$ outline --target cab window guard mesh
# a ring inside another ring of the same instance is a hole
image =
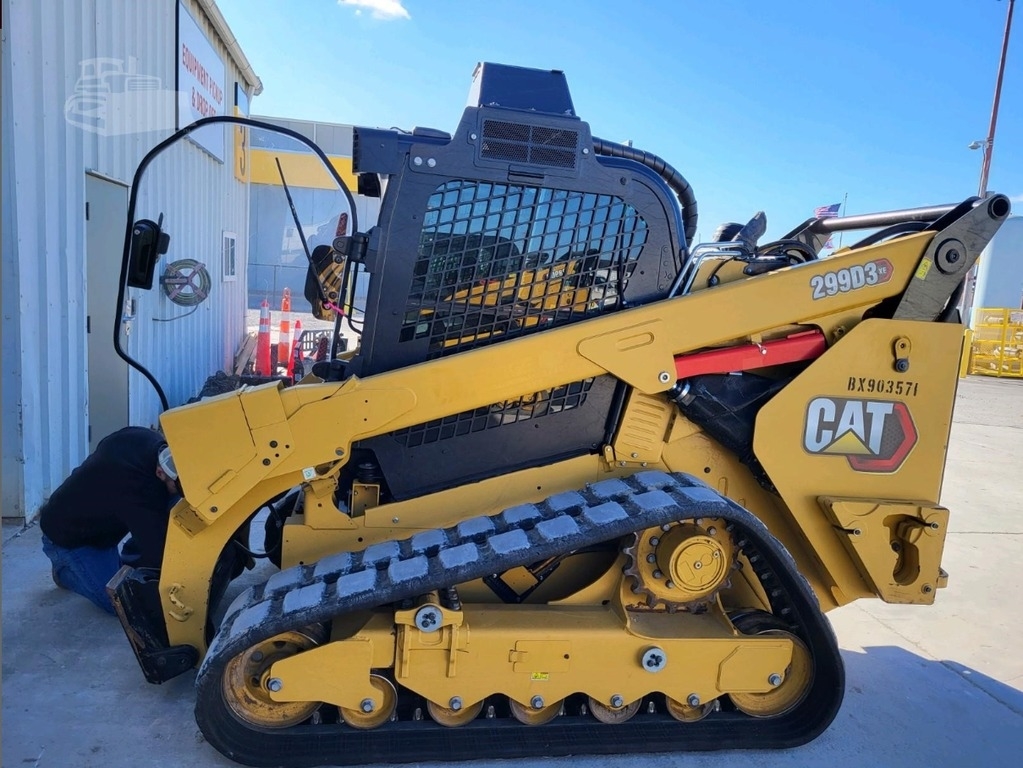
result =
[[[441,185],[429,198],[400,333],[399,342],[428,338],[430,358],[577,320],[617,308],[647,238],[647,225],[634,208],[617,196],[530,186],[456,180]]]

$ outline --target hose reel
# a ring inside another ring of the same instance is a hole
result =
[[[160,283],[167,297],[174,303],[178,305],[192,307],[202,303],[209,295],[212,285],[212,280],[204,264],[194,259],[181,259],[168,264],[160,279]]]

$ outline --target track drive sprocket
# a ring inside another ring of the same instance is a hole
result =
[[[632,592],[645,598],[647,608],[654,609],[662,607],[671,613],[679,611],[701,613],[715,600],[719,591],[730,586],[730,574],[736,567],[738,552],[724,521],[715,519],[699,519],[668,524],[634,533],[622,551],[628,559],[623,573],[632,580]]]

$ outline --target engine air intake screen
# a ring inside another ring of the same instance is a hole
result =
[[[539,187],[455,180],[443,184],[429,197],[399,339],[400,343],[428,337],[430,359],[617,309],[647,237],[647,225],[634,208],[616,196]]]
[[[534,419],[580,407],[584,403],[594,380],[591,378],[511,400],[463,412],[390,433],[401,443],[407,447],[414,447],[527,420]]]
[[[480,153],[481,158],[562,168],[575,169],[580,133],[572,130],[494,120],[484,120]]]

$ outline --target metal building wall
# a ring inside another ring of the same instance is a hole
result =
[[[1023,216],[1010,216],[1005,222],[984,250],[980,258],[974,298],[974,309],[987,308],[998,308],[1019,309],[1023,300]]]
[[[157,111],[133,130],[99,133],[70,125],[65,116],[66,99],[73,93],[82,62],[99,56],[122,60],[142,74],[159,76],[165,89],[174,90],[176,2],[139,2],[124,0],[3,0],[4,37],[3,128],[4,217],[3,516],[33,516],[44,499],[86,455],[88,393],[86,315],[85,173],[88,169],[127,183],[145,152],[173,131],[173,115]],[[186,147],[162,194],[191,202],[199,222],[194,238],[216,236],[209,268],[215,283],[199,332],[186,337],[173,328],[159,337],[139,332],[130,342],[140,356],[163,360],[164,369],[174,372],[168,394],[175,405],[197,391],[205,377],[228,364],[244,331],[244,273],[232,284],[220,283],[220,223],[213,220],[226,211],[243,246],[248,204],[230,183],[232,142],[227,140],[223,167],[194,145]],[[148,384],[134,372],[129,381],[129,421],[134,424],[155,424],[160,410]],[[200,7],[208,0],[189,0],[189,9],[225,64],[225,96],[229,111],[239,71]],[[102,322],[100,333],[109,333],[109,321]],[[153,321],[140,314],[135,325]]]
[[[296,132],[308,138],[330,157],[352,157],[354,140],[353,126],[345,124],[335,124],[275,117],[253,115],[253,119],[282,127]],[[381,202],[380,198],[370,198],[357,194],[357,190],[352,189],[360,229],[365,231],[375,224],[379,216]]]
[[[5,301],[5,311],[19,313],[21,334],[16,340],[13,381],[4,381],[4,431],[8,433],[9,395],[20,417],[18,422],[24,496],[17,505],[4,504],[4,516],[29,514],[70,469],[71,462],[81,456],[86,434],[85,348],[83,267],[84,231],[82,218],[71,211],[85,207],[81,134],[67,130],[61,118],[67,81],[81,57],[81,9],[71,2],[44,9],[24,0],[9,0],[3,12],[11,88],[4,93],[4,147],[11,149],[4,163],[4,175],[10,173],[10,193],[3,196],[14,235],[13,254],[5,244],[4,262],[15,272],[13,307]],[[53,11],[69,13],[66,25]]]
[[[220,370],[232,371],[234,355],[245,333],[246,278],[244,248],[248,224],[248,186],[235,181],[230,164],[225,168],[188,140],[168,148],[148,169],[142,181],[135,217],[155,220],[166,214],[165,230],[170,236],[170,248],[157,265],[157,275],[165,266],[186,258],[204,263],[212,281],[210,297],[192,310],[173,303],[155,281],[153,290],[128,289],[128,299],[135,299],[136,314],[131,322],[131,332],[125,337],[129,354],[148,368],[162,385],[171,407],[182,404],[199,392],[205,379]],[[158,396],[141,374],[133,370],[130,375],[130,420],[137,424],[153,423],[160,410]],[[221,248],[224,229],[238,235],[237,275],[234,281],[224,281]]]
[[[18,285],[19,281],[18,261],[13,257],[17,240],[13,200],[13,147],[10,138],[13,134],[13,117],[8,106],[11,89],[11,61],[8,29],[4,28],[0,33],[0,82],[2,147],[0,153],[2,216],[2,261],[0,265],[0,281],[2,314],[1,351],[3,363],[0,367],[0,418],[2,422],[0,452],[2,458],[0,484],[0,508],[5,516],[20,517],[24,515],[24,453],[20,437],[21,407],[20,399],[21,371],[17,361],[21,329]],[[0,12],[5,20],[10,18],[7,0],[1,0]]]

